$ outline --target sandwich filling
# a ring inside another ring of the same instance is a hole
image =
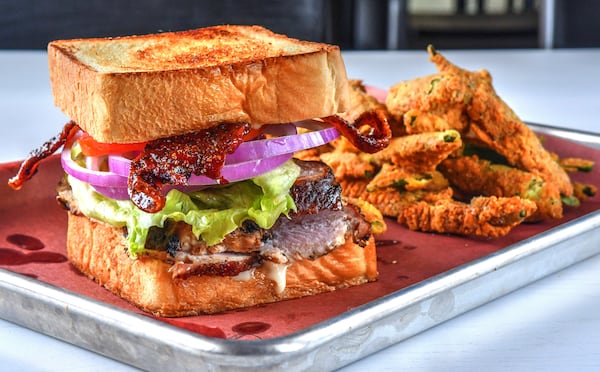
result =
[[[343,203],[340,186],[336,183],[331,168],[320,162],[291,160],[276,170],[252,180],[253,185],[268,182],[262,188],[280,188],[276,198],[282,199],[287,207],[280,208],[269,216],[250,217],[256,212],[249,211],[255,203],[248,201],[246,213],[236,197],[241,197],[239,183],[192,192],[188,196],[176,190],[169,192],[166,205],[161,212],[150,214],[139,210],[129,201],[115,201],[103,196],[84,183],[72,177],[67,177],[58,187],[58,201],[72,213],[85,215],[116,226],[122,226],[124,240],[128,242],[129,251],[142,255],[162,260],[170,264],[173,277],[184,278],[190,275],[208,275],[231,276],[243,278],[245,273],[265,264],[271,267],[276,282],[281,283],[281,277],[285,277],[285,267],[297,260],[312,259],[322,256],[351,239],[357,244],[365,246],[372,230],[355,206]],[[166,210],[175,194],[196,206],[193,214],[204,214],[209,221],[213,215],[230,215],[222,220],[240,220],[222,231],[222,236],[215,236],[216,230],[228,223],[212,224],[204,238],[181,216],[182,212],[172,213]],[[243,198],[247,198],[250,193],[245,192]],[[143,227],[143,221],[151,222]]]

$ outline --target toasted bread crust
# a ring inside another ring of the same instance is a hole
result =
[[[116,294],[138,307],[157,316],[171,317],[213,313],[322,293],[375,280],[377,276],[375,243],[372,237],[366,247],[360,247],[350,240],[326,255],[314,260],[297,261],[288,267],[286,277],[287,284],[284,291],[278,294],[274,280],[269,279],[264,268],[257,268],[251,278],[243,281],[221,276],[191,276],[185,279],[173,279],[168,264],[158,260],[143,257],[131,259],[126,252],[122,230],[88,218],[69,213],[67,243],[68,256],[72,264],[82,272]]]
[[[51,42],[48,46],[50,80],[55,104],[99,142],[118,143],[141,142],[204,129],[222,122],[248,122],[254,124],[275,124],[331,115],[345,111],[349,105],[348,84],[346,73],[339,48],[331,45],[301,41],[276,34],[258,26],[218,26],[199,30],[117,38],[61,40]]]

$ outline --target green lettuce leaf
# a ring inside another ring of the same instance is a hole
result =
[[[103,221],[115,227],[127,227],[128,235],[126,239],[130,253],[133,257],[143,252],[149,229],[154,226],[163,227],[166,220],[183,221],[192,226],[192,230],[196,238],[201,238],[210,246],[222,241],[226,235],[240,227],[245,220],[252,220],[262,228],[270,229],[281,214],[287,215],[296,208],[289,191],[300,172],[300,168],[291,160],[281,166],[253,179],[216,187],[212,187],[188,193],[172,190],[166,195],[165,207],[157,213],[148,213],[141,210],[128,200],[115,200],[104,196],[96,192],[87,184],[69,176],[68,180],[72,188],[74,197],[81,212],[88,217]]]

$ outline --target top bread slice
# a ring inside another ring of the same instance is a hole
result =
[[[332,115],[346,110],[349,106],[348,83],[345,69],[339,48],[332,45],[296,40],[258,26],[238,26],[226,25],[186,31],[124,37],[59,40],[49,43],[48,50],[50,80],[55,104],[84,130],[100,142],[113,143],[141,142],[200,130],[225,122],[247,122],[253,124],[276,124]]]

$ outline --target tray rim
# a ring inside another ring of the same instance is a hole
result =
[[[283,362],[302,366],[300,359],[313,359],[318,351],[350,335],[357,334],[413,306],[429,301],[447,290],[458,287],[492,273],[501,271],[513,264],[590,232],[600,226],[600,209],[573,220],[437,275],[367,303],[294,333],[262,340],[237,340],[213,338],[188,331],[152,318],[123,309],[8,270],[0,268],[0,298],[6,299],[5,295],[21,296],[43,306],[31,306],[24,312],[13,312],[6,301],[0,301],[0,317],[34,330],[135,366],[143,366],[130,354],[100,347],[96,343],[73,336],[73,332],[67,333],[29,320],[36,316],[47,315],[49,309],[58,319],[65,316],[81,322],[81,326],[103,320],[102,324],[110,328],[120,339],[121,343],[143,338],[151,344],[167,348],[170,354],[195,361],[195,367],[201,361],[212,366],[243,369],[258,366],[281,366]],[[574,131],[546,125],[527,123],[537,132],[550,134],[600,149],[600,135],[583,131]],[[365,349],[335,363],[331,366],[340,367],[389,345],[401,341],[404,337],[369,350]],[[577,260],[540,276],[545,276],[600,252],[599,248],[585,250]],[[150,339],[153,334],[160,335],[159,339]],[[427,327],[417,330],[413,334],[424,331]],[[156,368],[157,364],[151,362],[150,367]],[[449,318],[469,310],[465,309]]]

